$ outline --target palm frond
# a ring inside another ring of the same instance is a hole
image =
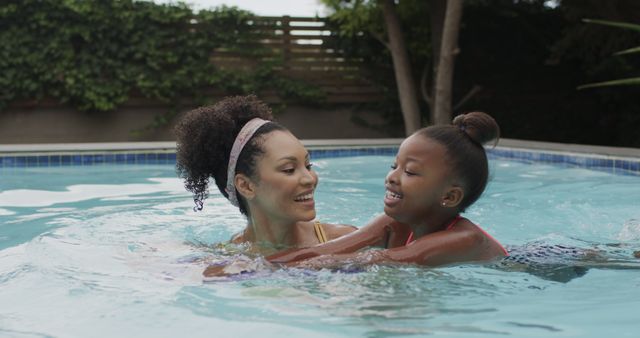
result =
[[[640,25],[636,24],[621,22],[617,22],[604,20],[592,19],[583,19],[583,22],[589,23],[593,23],[607,26],[616,27],[633,30],[636,31],[640,32]]]
[[[636,47],[621,51],[614,53],[614,55],[623,55],[636,53],[640,52],[640,46],[639,46],[637,47]]]
[[[599,87],[616,86],[627,85],[640,85],[640,77],[634,77],[636,78],[631,78],[614,80],[601,82],[582,85],[577,87],[578,90],[586,89],[590,88]]]

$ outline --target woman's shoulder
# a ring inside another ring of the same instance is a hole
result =
[[[351,233],[357,230],[370,235],[379,237],[382,242],[378,245],[386,247],[390,239],[393,242],[399,240],[404,244],[411,230],[409,226],[405,224],[397,222],[392,218],[384,214],[382,214],[375,217],[365,225],[359,228],[352,225],[338,224],[320,223],[327,235],[327,240],[332,240]]]
[[[352,232],[356,231],[358,228],[352,225],[338,224],[320,223],[320,226],[322,226],[327,236],[327,239],[330,240],[341,237]]]

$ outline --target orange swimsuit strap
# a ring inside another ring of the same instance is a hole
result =
[[[450,230],[462,217],[458,215],[445,227],[445,230]],[[413,236],[414,238],[414,234],[412,230],[405,244],[405,246],[409,244],[414,241]]]
[[[319,221],[315,221],[314,223],[314,227],[315,233],[317,238],[320,243],[324,243],[328,241],[326,234],[323,228],[321,223]]]

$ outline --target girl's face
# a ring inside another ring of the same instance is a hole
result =
[[[255,196],[253,200],[255,206],[259,208],[268,218],[282,222],[310,221],[316,217],[314,197],[314,191],[318,183],[318,176],[311,168],[309,153],[296,137],[286,131],[275,131],[266,135],[262,145],[264,153],[258,161],[256,168],[258,179],[255,186]]]
[[[402,143],[392,167],[385,180],[386,193],[384,200],[384,210],[386,214],[398,221],[409,224],[417,224],[424,220],[427,215],[441,208],[451,184],[450,172],[446,160],[446,150],[440,143],[422,135],[412,135]]]

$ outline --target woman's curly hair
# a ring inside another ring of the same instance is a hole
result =
[[[179,176],[184,180],[186,189],[194,194],[194,200],[198,211],[202,209],[204,199],[208,198],[208,189],[210,178],[214,178],[216,184],[221,193],[228,198],[225,190],[227,178],[227,169],[231,149],[236,137],[244,125],[253,118],[260,118],[271,121],[273,118],[271,109],[254,95],[229,97],[213,105],[197,108],[186,113],[174,129],[177,139],[177,160],[176,169]],[[236,167],[236,173],[241,173],[256,179],[255,168],[258,157],[263,153],[262,144],[263,136],[275,130],[288,130],[274,121],[263,125],[256,132],[240,153]],[[239,195],[239,209],[244,215],[248,214],[246,201]]]

